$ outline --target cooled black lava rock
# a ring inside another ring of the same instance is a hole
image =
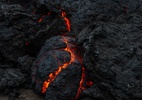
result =
[[[31,66],[33,61],[33,57],[28,57],[27,55],[26,59],[29,61],[24,61],[24,57],[21,57],[25,55],[30,53],[27,53],[28,41],[35,33],[34,32],[34,28],[35,24],[34,20],[34,16],[30,14],[26,10],[26,9],[18,4],[15,4],[9,5],[5,3],[5,4],[0,3],[0,72],[1,74],[0,91],[12,91],[16,89],[22,85],[24,89],[24,86],[28,84],[28,88],[30,86],[29,83],[32,83],[27,79],[31,78],[28,76],[30,76],[31,70],[29,66]],[[11,92],[5,92],[9,94]],[[19,62],[18,60],[19,57]]]
[[[26,54],[26,43],[29,39],[30,37],[34,35],[34,27],[33,16],[27,13],[26,13],[25,9],[21,6],[17,4],[18,5],[7,5],[1,4],[0,7],[1,19],[0,26],[0,54],[8,61],[17,62],[17,58]]]
[[[26,56],[20,57],[19,56],[18,61],[21,66],[21,68],[20,68],[23,72],[28,73],[30,74],[31,70],[31,67],[35,59],[34,57],[29,57],[29,55],[24,55]]]
[[[2,0],[0,1],[1,3],[10,4],[19,4],[24,5],[34,0],[23,0],[25,1],[17,0]]]
[[[30,55],[26,55],[18,58],[18,62],[20,67],[19,69],[20,69],[25,79],[22,85],[23,88],[30,88],[31,81],[31,77],[28,76],[31,76],[31,69],[32,65],[35,60],[35,58],[33,57],[28,56]]]
[[[33,88],[36,93],[41,93],[44,81],[45,81],[49,78],[49,74],[55,72],[59,67],[65,65],[63,64],[69,63],[72,58],[70,53],[64,50],[67,46],[67,44],[64,42],[63,37],[59,36],[56,36],[46,41],[45,44],[42,48],[32,68],[32,74],[33,80],[32,80],[34,88],[33,86]],[[57,76],[54,81],[50,84],[45,93],[46,97],[44,98],[47,100],[51,99],[52,100],[68,100],[74,98],[77,93],[78,87],[79,89],[79,84],[81,77],[81,66],[79,61],[77,60],[75,60],[75,61],[68,65],[67,68],[63,69],[62,70]],[[74,48],[74,44],[71,43],[75,43],[75,39],[67,37],[69,43],[68,45],[70,45],[72,50]]]
[[[73,63],[69,65],[69,67],[68,65],[66,69],[62,70],[62,71],[53,82],[49,87],[46,92],[46,96],[45,99],[47,100],[51,99],[52,100],[72,100],[70,99],[75,98],[75,96],[77,93],[77,91],[79,87],[79,83],[81,76],[80,78],[81,74],[81,67],[79,63]]]
[[[86,27],[86,24],[91,24],[93,20],[94,21],[95,21],[97,16],[101,14],[104,14],[105,18],[104,20],[108,21],[111,17],[117,16],[123,13],[125,14],[129,14],[133,12],[142,12],[142,1],[140,0],[74,0],[76,1],[68,0],[35,0],[37,5],[37,6],[42,5],[46,5],[49,10],[57,12],[61,9],[66,10],[64,11],[68,12],[68,17],[70,18],[72,27],[74,34],[78,34],[79,31],[85,27]]]
[[[67,13],[66,17],[70,19],[71,23],[71,31],[68,36],[78,35],[77,37],[78,41],[78,45],[84,47],[79,51],[84,55],[83,60],[84,66],[86,70],[89,75],[91,81],[93,81],[94,85],[83,91],[81,97],[86,96],[94,99],[111,100],[142,100],[142,72],[142,43],[142,0],[70,0],[35,0],[35,6],[32,2],[30,4],[25,6],[25,4],[32,0],[27,1],[27,0],[22,1],[20,0],[0,0],[0,75],[0,90],[5,91],[11,88],[15,89],[16,87],[23,86],[23,84],[30,84],[30,77],[29,73],[31,73],[30,69],[34,58],[29,56],[37,57],[37,58],[33,65],[32,70],[32,81],[33,87],[36,93],[41,93],[42,86],[44,81],[48,79],[48,75],[53,72],[61,65],[65,63],[70,61],[71,57],[69,52],[65,51],[66,45],[62,40],[63,40],[61,36],[53,37],[56,35],[62,35],[67,32],[65,23],[61,16],[61,12],[64,11]],[[81,66],[78,60],[63,70],[49,86],[45,93],[46,96],[45,99],[58,100],[68,100],[75,97],[81,76]],[[72,38],[68,38],[70,44],[74,44],[75,40]],[[41,22],[38,20],[44,16]],[[46,15],[49,13],[50,11],[50,15]],[[13,99],[13,94],[11,94]],[[16,4],[18,3],[22,5]],[[40,49],[40,53],[38,53]]]
[[[58,34],[64,34],[65,31],[66,33],[66,27],[63,19],[61,18],[60,17],[61,13],[59,16],[53,17],[55,15],[51,13],[51,15],[49,16],[45,16],[42,21],[43,22],[38,22],[38,20],[44,15],[37,14],[33,14],[27,11],[24,7],[19,5],[20,4],[15,4],[11,5],[1,4],[0,7],[0,21],[1,19],[0,26],[0,54],[4,57],[9,61],[17,62],[17,58],[25,55],[28,54],[31,56],[36,56],[36,55],[39,51],[43,45],[46,39],[50,38]]]
[[[21,85],[24,81],[24,77],[22,73],[19,71],[21,70],[8,68],[4,69],[0,68],[0,91],[3,91],[7,89],[15,88]],[[0,66],[1,68],[1,64]]]
[[[117,17],[113,18],[109,21],[108,22],[100,21],[96,22],[90,26],[87,27],[82,30],[78,36],[78,44],[82,45],[85,51],[84,54],[84,61],[85,67],[90,74],[91,79],[93,79],[95,84],[96,84],[98,89],[100,90],[103,95],[103,99],[109,98],[107,99],[112,100],[138,100],[142,98],[141,84],[142,82],[142,67],[141,69],[142,63],[141,57],[142,51],[141,45],[142,39],[142,33],[141,35],[142,29],[140,28],[142,25],[142,15],[139,13],[134,13],[127,15],[127,16],[123,14]]]

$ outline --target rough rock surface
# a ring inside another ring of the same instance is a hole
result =
[[[23,77],[22,73],[19,73],[21,72],[16,69],[0,69],[0,75],[1,73],[0,77],[1,75],[0,80],[1,80],[0,83],[0,90],[2,90],[8,87],[15,87],[19,86],[23,81],[24,83],[24,75]]]
[[[11,100],[15,99],[15,97],[17,93],[13,91],[18,91],[18,89],[17,88],[22,86],[26,88],[31,86],[29,86],[31,80],[29,76],[30,76],[31,72],[31,66],[33,62],[34,58],[35,57],[31,57],[27,56],[31,53],[28,52],[28,39],[32,36],[34,35],[34,27],[35,23],[33,21],[34,19],[32,15],[28,14],[28,13],[24,7],[18,4],[10,4],[12,5],[4,4],[0,3],[0,71],[1,75],[0,82],[0,91],[3,91],[4,94],[9,94],[9,96]]]
[[[71,22],[72,28],[72,32],[73,30],[74,34],[78,34],[78,33],[82,28],[86,27],[86,24],[90,24],[96,20],[96,16],[101,15],[102,15],[104,21],[108,21],[109,19],[110,18],[114,16],[118,16],[123,13],[125,14],[129,14],[135,12],[142,12],[142,1],[140,0],[74,0],[76,1],[68,0],[35,0],[36,1],[38,6],[42,4],[42,5],[46,5],[49,10],[57,12],[56,8],[61,8],[66,11],[68,12],[68,17],[70,17],[72,24]]]
[[[142,70],[141,65],[142,67],[142,62],[141,58],[142,52],[141,44],[142,40],[142,33],[141,35],[142,29],[139,27],[142,26],[142,18],[141,14],[137,13],[131,13],[133,14],[125,15],[123,14],[117,17],[110,19],[110,21],[106,22],[100,21],[96,22],[90,26],[86,27],[78,36],[78,44],[81,44],[85,50],[84,53],[84,63],[86,67],[86,68],[90,73],[91,79],[95,80],[94,81],[98,86],[103,95],[105,97],[106,95],[112,97],[108,99],[112,99],[119,100],[125,99],[125,100],[129,99],[130,100],[141,99],[142,97],[141,87],[142,79]],[[107,90],[103,92],[103,89]]]
[[[74,38],[69,38],[71,44],[77,43],[81,53],[83,56],[83,63],[89,78],[93,83],[93,85],[82,91],[79,99],[83,99],[87,97],[88,99],[97,100],[141,100],[142,98],[142,53],[142,0],[69,0],[23,0],[25,1],[17,0],[1,0],[0,3],[0,75],[0,92],[4,92],[5,94],[9,94],[9,99],[14,100],[19,95],[18,91],[20,87],[29,88],[31,83],[36,93],[40,94],[43,83],[48,77],[49,73],[50,73],[58,68],[58,66],[70,60],[70,54],[62,49],[66,47],[66,44],[62,41],[61,36],[55,36],[58,35],[62,35],[67,32],[64,20],[61,17],[61,11],[63,10],[67,13],[66,17],[70,18],[71,24],[71,31],[66,35],[72,37],[77,35],[77,42]],[[79,62],[77,61],[62,71],[52,83],[47,90],[45,94],[45,99],[48,100],[68,100],[75,96],[79,83],[81,75],[81,67]],[[71,88],[73,84],[75,88]],[[47,14],[50,12],[49,17]],[[42,18],[41,23],[39,20]],[[70,84],[71,82],[75,83]]]
[[[31,15],[27,13],[26,12],[23,7],[17,4],[10,5],[6,5],[2,4],[0,6],[0,21],[1,19],[0,28],[0,54],[8,60],[11,61],[16,62],[18,57],[22,56],[26,54],[26,43],[30,37],[34,34],[34,23],[32,19],[33,19],[32,15]]]
[[[41,93],[44,81],[45,81],[49,78],[49,74],[55,71],[61,66],[66,63],[70,61],[71,58],[70,53],[64,50],[67,46],[63,41],[63,39],[61,36],[58,36],[51,38],[45,42],[45,44],[42,48],[37,58],[38,58],[35,62],[32,68],[33,69],[32,74],[33,80],[33,85],[36,93]],[[46,95],[45,99],[48,100],[48,99],[55,100],[67,100],[75,97],[76,94],[78,89],[79,83],[81,76],[81,66],[79,61],[76,61],[67,66],[67,68],[63,69],[58,75],[54,81],[49,86],[45,94]],[[68,38],[71,43],[74,43],[74,39],[72,38]],[[72,48],[74,47],[73,45]]]

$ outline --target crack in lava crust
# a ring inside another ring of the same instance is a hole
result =
[[[81,93],[85,88],[83,85],[84,84],[85,74],[85,69],[82,65],[82,74],[80,84],[80,88],[79,86],[78,91],[76,95],[75,99],[77,99]],[[72,100],[73,100],[73,99],[72,98]]]
[[[62,13],[62,15],[61,16],[64,20],[66,24],[66,28],[69,32],[71,27],[70,21],[66,16],[66,14],[63,10]]]
[[[66,63],[61,66],[59,66],[57,70],[54,72],[49,74],[49,79],[44,82],[43,85],[42,89],[42,93],[45,93],[46,91],[46,90],[51,82],[54,81],[54,80],[57,76],[62,70],[63,69],[67,68],[67,66],[71,64],[73,62],[75,62],[75,55],[71,49],[68,42],[67,38],[63,37],[62,36],[64,43],[66,43],[67,46],[64,50],[70,53],[71,57],[70,62]]]
[[[81,64],[82,64],[82,60],[78,58],[74,51],[74,49],[72,49],[68,41],[68,37],[67,39],[63,34],[62,39],[65,44],[66,44],[66,48],[63,49],[68,52],[69,52],[71,57],[69,62],[66,63],[61,66],[59,66],[57,70],[52,73],[50,73],[47,80],[43,83],[42,92],[43,93],[45,93],[51,82],[55,81],[54,80],[57,76],[62,70],[63,69],[67,68],[69,65],[77,60],[79,60]],[[83,89],[84,91],[85,87],[83,86],[85,77],[85,69],[82,65],[82,72],[81,79],[80,81],[78,90],[74,100],[76,100],[79,96]],[[66,12],[62,11],[61,16],[61,18],[63,18],[66,24],[66,28],[69,32],[71,27],[70,26],[70,21],[66,16]]]

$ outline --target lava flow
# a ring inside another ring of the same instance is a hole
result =
[[[75,56],[69,45],[68,40],[68,39],[63,36],[62,36],[64,44],[65,42],[67,46],[64,50],[70,53],[71,54],[71,58],[70,62],[66,63],[61,66],[59,66],[57,70],[54,72],[49,74],[49,79],[44,82],[43,85],[42,89],[42,93],[46,93],[45,92],[49,85],[57,76],[62,70],[63,69],[65,68],[73,62],[75,61]],[[62,16],[66,23],[66,27],[69,32],[70,30],[70,23],[69,19],[66,18],[66,13],[64,12],[62,12]]]
[[[80,85],[78,89],[77,96],[76,94],[76,99],[77,99],[82,91],[83,90],[86,88],[83,86],[85,77],[85,69],[82,65],[82,74],[81,78]]]
[[[59,66],[57,70],[54,72],[50,74],[49,75],[49,79],[44,82],[42,89],[42,93],[46,93],[45,92],[49,85],[57,76],[62,70],[62,69],[67,68],[67,66],[71,64],[71,63],[75,61],[75,56],[69,45],[67,38],[63,37],[64,44],[65,42],[67,46],[64,50],[70,53],[71,54],[71,58],[70,62],[66,63],[61,66]]]
[[[70,26],[71,26],[70,24],[70,20],[66,17],[66,13],[63,11],[62,10],[62,15],[61,16],[64,20],[66,24],[66,28],[69,32],[70,30]]]
[[[74,49],[71,48],[69,42],[68,43],[68,38],[67,38],[63,35],[62,37],[63,41],[66,45],[66,48],[63,49],[68,52],[69,52],[71,57],[70,61],[66,63],[61,66],[59,66],[57,70],[52,73],[50,73],[47,80],[43,83],[42,92],[43,93],[45,93],[50,83],[54,81],[54,80],[57,76],[62,70],[63,69],[67,68],[67,66],[68,66],[72,63],[76,61],[77,59],[79,60],[81,59],[78,59],[78,58],[74,53]],[[85,74],[85,69],[86,68],[82,67],[82,74],[80,82],[77,94],[75,99],[77,99],[82,91],[83,90],[85,89],[83,85],[84,84]],[[70,21],[66,16],[66,14],[63,10],[61,16],[63,18],[66,24],[66,28],[69,32],[70,30]]]
[[[39,18],[38,22],[40,23],[42,21],[45,16],[44,15],[40,18]]]

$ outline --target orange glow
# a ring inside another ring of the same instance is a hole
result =
[[[77,96],[76,94],[76,99],[77,99],[82,91],[83,90],[86,88],[83,86],[85,77],[85,69],[82,65],[82,74],[81,78],[80,85],[78,89]]]
[[[38,20],[39,24],[43,19],[45,16],[44,15]]]
[[[64,37],[62,37],[64,42],[67,44],[67,48],[65,48],[65,51],[69,52],[71,55],[71,60],[70,61],[71,63],[75,61],[75,56],[73,52],[73,49],[70,48],[68,41],[68,39]]]
[[[66,28],[69,32],[70,30],[70,21],[66,16],[66,14],[63,10],[61,16],[61,18],[62,16],[66,24]]]
[[[89,81],[85,83],[88,85],[86,86],[90,87],[94,84],[93,83],[92,81]]]
[[[63,69],[67,68],[67,66],[71,64],[71,63],[75,61],[75,56],[69,45],[68,40],[67,38],[63,37],[64,44],[65,42],[67,46],[64,50],[70,53],[71,57],[70,62],[68,62],[64,64],[63,65],[58,67],[58,68],[55,72],[51,73],[50,73],[48,77],[49,77],[48,80],[47,80],[43,83],[42,92],[43,94],[44,92],[45,94],[46,90],[51,82],[54,81],[54,80],[57,76],[62,70]]]
[[[43,85],[42,89],[42,93],[45,93],[47,88],[48,88],[49,84],[53,81],[62,70],[63,69],[67,67],[68,65],[68,63],[65,63],[65,64],[61,66],[54,72],[49,74],[49,79],[44,82]]]
[[[78,56],[74,54],[74,52],[76,49],[71,48],[70,44],[68,42],[68,38],[64,37],[64,35],[62,35],[63,42],[66,44],[66,48],[62,49],[70,53],[70,61],[66,63],[65,63],[61,66],[59,66],[57,70],[53,72],[48,75],[48,79],[43,83],[42,89],[42,93],[45,93],[50,84],[52,83],[57,76],[62,70],[63,69],[67,68],[68,66],[69,65],[77,60],[81,61],[79,62],[82,63],[82,59],[80,58],[78,58]],[[84,85],[85,81],[84,83],[85,77],[85,69],[82,65],[82,72],[81,79],[79,85],[79,87],[75,98],[76,100],[84,89],[85,89]],[[71,28],[70,24],[70,20],[66,17],[66,13],[63,11],[62,10],[61,16],[64,20],[66,25],[66,28],[69,32],[70,30],[70,26]],[[44,16],[40,18],[38,22],[41,22]],[[50,15],[50,12],[47,14]],[[91,82],[88,84],[92,84]],[[73,98],[72,100],[74,100]]]
[[[42,22],[43,18],[46,16],[52,14],[49,12],[48,11],[47,15],[43,15],[41,18],[40,17],[38,21],[39,23]]]

